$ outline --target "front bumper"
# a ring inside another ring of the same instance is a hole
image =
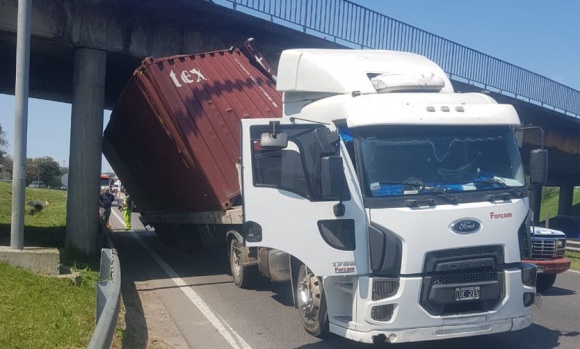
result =
[[[500,301],[489,310],[458,314],[434,315],[421,305],[421,292],[423,285],[423,277],[400,278],[398,292],[391,297],[378,300],[372,300],[373,277],[359,277],[355,283],[359,285],[354,290],[355,304],[352,317],[340,316],[340,309],[333,308],[332,303],[328,303],[329,313],[330,331],[341,336],[354,340],[368,343],[385,342],[397,343],[455,338],[520,330],[531,324],[532,309],[531,302],[524,306],[524,299],[531,296],[532,301],[535,294],[535,286],[523,286],[521,268],[514,267],[503,271],[503,295]],[[373,320],[372,309],[384,305],[392,305],[393,311],[391,317],[385,321]],[[327,289],[327,295],[331,296],[333,292]]]
[[[523,260],[522,263],[534,264],[538,266],[538,273],[553,274],[558,274],[563,272],[569,269],[571,265],[571,261],[565,257],[558,258],[549,260],[532,260],[534,259],[527,260]]]
[[[397,343],[425,341],[465,337],[498,333],[523,329],[531,325],[532,321],[532,315],[526,315],[524,316],[505,320],[491,321],[481,321],[480,317],[474,317],[475,323],[469,323],[469,319],[461,319],[462,324],[406,329],[382,330],[372,330],[367,332],[363,332],[344,328],[331,323],[330,326],[330,331],[357,342],[372,343],[382,342]]]

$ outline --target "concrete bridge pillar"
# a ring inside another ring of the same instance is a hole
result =
[[[89,254],[95,254],[97,247],[97,239],[99,228],[99,185],[100,181],[102,137],[104,104],[106,60],[106,51],[82,47],[77,47],[74,53],[73,79],[69,168],[67,210],[66,247],[75,247]]]
[[[568,216],[572,214],[573,195],[574,191],[574,185],[566,185],[564,186],[560,186],[559,195],[558,211],[558,215],[563,215]]]

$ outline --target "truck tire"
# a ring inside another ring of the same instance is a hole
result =
[[[537,274],[537,283],[536,288],[538,292],[542,292],[547,290],[552,287],[555,282],[556,278],[556,274],[548,274],[541,273]]]
[[[243,265],[241,245],[237,238],[232,238],[229,245],[229,255],[230,267],[234,283],[238,287],[244,289],[254,289],[258,282],[260,274],[257,265],[247,266]]]
[[[303,263],[299,269],[296,287],[296,303],[304,329],[310,334],[319,338],[323,338],[327,336],[329,332],[329,328],[326,303],[322,280],[314,275]]]

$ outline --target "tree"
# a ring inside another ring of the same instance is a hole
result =
[[[3,161],[6,156],[6,150],[5,150],[8,144],[5,133],[2,128],[2,125],[0,125],[0,163],[3,163]]]
[[[12,168],[12,160],[5,150],[8,145],[8,140],[6,139],[6,135],[2,128],[0,124],[0,180],[7,179],[11,178]]]
[[[37,180],[43,181],[47,186],[52,187],[59,187],[62,185],[60,179],[62,175],[62,170],[58,162],[53,159],[53,157],[46,156],[33,159],[29,158],[26,162],[27,169],[26,174],[26,182],[30,183]]]

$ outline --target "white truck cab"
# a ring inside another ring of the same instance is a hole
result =
[[[273,252],[264,254],[273,266],[275,260],[289,260],[287,272],[292,282],[294,298],[305,328],[311,335],[322,336],[328,331],[360,342],[405,342],[453,338],[518,330],[530,326],[535,294],[536,266],[521,262],[531,251],[530,224],[531,220],[524,170],[513,132],[521,123],[512,105],[498,104],[486,94],[454,92],[448,77],[434,62],[416,54],[389,51],[296,49],[283,52],[278,68],[277,89],[283,93],[284,115],[282,119],[254,119],[242,121],[242,180],[244,225],[243,244],[250,249]]]

